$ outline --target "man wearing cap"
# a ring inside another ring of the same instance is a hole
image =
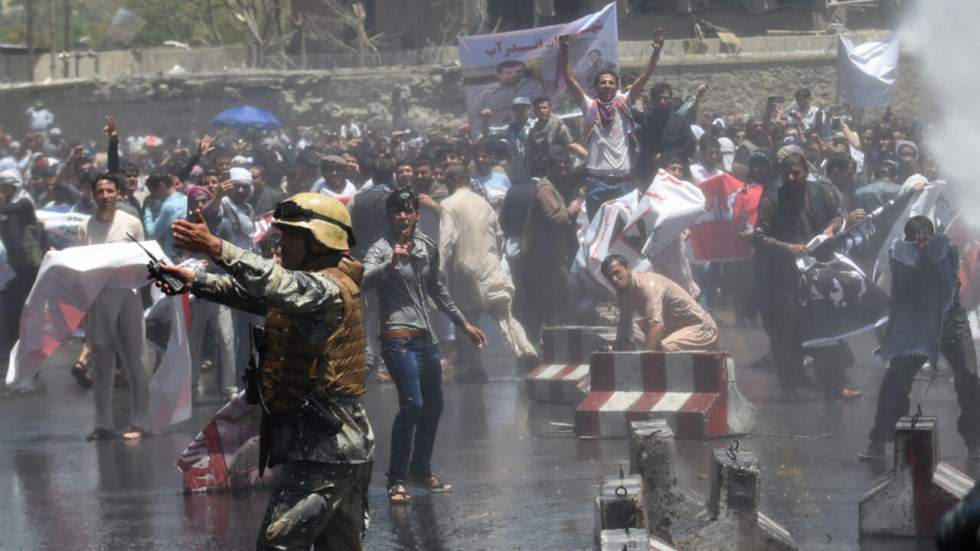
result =
[[[246,251],[254,251],[255,247],[252,237],[255,231],[254,213],[248,199],[252,193],[253,185],[250,170],[233,166],[229,171],[229,181],[222,183],[217,196],[211,204],[216,205],[219,222],[215,233],[222,239]],[[237,375],[241,377],[247,365],[249,354],[249,326],[261,324],[261,319],[254,315],[244,311],[234,311],[232,314],[235,339],[235,363]],[[230,386],[223,389],[226,394],[230,395],[237,392],[237,386]]]
[[[351,197],[357,192],[357,188],[344,176],[347,169],[347,163],[344,158],[337,155],[328,155],[322,159],[320,165],[321,177],[314,183],[311,191],[315,193],[322,193],[335,198],[346,204],[350,201]]]
[[[451,487],[432,473],[430,462],[443,405],[440,357],[428,307],[429,299],[479,348],[485,345],[486,337],[480,329],[467,321],[454,302],[440,274],[440,248],[433,240],[415,229],[421,216],[418,195],[407,189],[398,189],[390,194],[385,202],[388,224],[387,234],[372,245],[365,257],[364,287],[377,287],[381,311],[382,357],[398,390],[399,408],[392,427],[391,457],[387,477],[388,494],[391,504],[405,504],[410,500],[404,484],[414,484],[433,492],[447,492]]]
[[[263,411],[259,461],[260,475],[267,466],[280,466],[278,476],[258,537],[258,549],[330,549],[361,550],[366,526],[367,494],[374,453],[374,434],[360,399],[366,390],[365,341],[359,286],[364,267],[348,255],[354,241],[349,212],[339,201],[321,194],[299,193],[278,205],[272,223],[283,232],[281,264],[213,236],[206,224],[181,220],[173,225],[175,243],[189,252],[207,254],[227,275],[197,273],[182,267],[166,266],[162,269],[179,277],[199,297],[265,316],[265,334],[258,376],[249,385],[247,397],[261,403]]]

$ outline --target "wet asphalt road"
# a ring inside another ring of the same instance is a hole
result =
[[[432,496],[415,491],[412,505],[402,509],[390,509],[383,491],[390,427],[396,407],[394,387],[374,382],[365,400],[379,440],[370,498],[373,515],[365,548],[372,550],[591,550],[593,500],[599,478],[614,474],[627,460],[627,441],[578,441],[553,423],[571,423],[573,407],[529,404],[499,336],[493,334],[487,362],[492,382],[486,385],[445,386],[446,404],[433,461],[436,472],[454,485],[452,493]],[[67,370],[78,348],[75,342],[54,356],[51,367],[42,371],[43,393],[0,398],[0,550],[251,549],[267,498],[266,493],[182,496],[175,458],[218,406],[216,401],[197,408],[194,419],[136,445],[119,441],[89,443],[83,437],[92,429],[92,395],[76,387]],[[738,384],[760,410],[755,434],[741,439],[741,447],[755,452],[763,467],[762,509],[793,534],[803,550],[933,550],[931,542],[910,540],[857,540],[857,501],[887,466],[857,463],[853,455],[864,447],[882,369],[869,359],[873,340],[862,337],[851,343],[859,364],[850,372],[853,385],[865,391],[864,399],[850,403],[827,403],[814,398],[794,405],[779,402],[774,373],[748,367],[765,347],[765,336],[758,328],[738,329],[722,324],[723,345],[735,355]],[[955,431],[956,407],[950,375],[945,369],[924,395],[925,381],[916,382],[912,405],[921,403],[925,413],[939,415],[943,460],[966,470],[965,448]],[[727,441],[677,442],[681,483],[705,495],[710,449],[729,445]],[[119,390],[115,403],[125,409],[125,390]],[[116,423],[125,424],[126,412],[119,408]]]

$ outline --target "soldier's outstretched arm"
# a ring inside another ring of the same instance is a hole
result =
[[[197,223],[179,219],[173,226],[174,238],[178,247],[193,252],[207,254],[213,261],[227,272],[227,279],[211,274],[194,274],[190,288],[197,294],[205,295],[210,293],[216,298],[250,300],[260,304],[264,307],[276,307],[287,313],[302,314],[326,310],[335,310],[342,313],[342,301],[339,288],[324,276],[311,272],[287,270],[273,260],[242,249],[212,235],[199,212]]]

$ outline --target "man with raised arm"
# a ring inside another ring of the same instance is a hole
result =
[[[655,29],[652,42],[653,51],[647,64],[637,79],[627,92],[619,91],[619,75],[609,68],[598,71],[592,84],[597,91],[596,97],[589,97],[575,77],[570,64],[568,50],[575,38],[570,35],[560,35],[559,43],[558,69],[572,98],[580,105],[584,116],[583,134],[588,154],[586,162],[589,178],[586,206],[589,217],[593,216],[603,202],[624,195],[628,190],[628,183],[633,173],[634,161],[631,157],[632,141],[636,139],[636,128],[630,108],[640,96],[658,61],[666,34],[663,29]]]

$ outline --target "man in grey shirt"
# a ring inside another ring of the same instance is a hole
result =
[[[400,408],[394,420],[391,437],[391,454],[388,472],[388,493],[391,504],[404,504],[410,500],[405,487],[406,483],[422,487],[432,492],[447,492],[451,487],[432,474],[430,462],[439,420],[443,408],[440,356],[427,305],[428,298],[477,346],[482,348],[488,339],[480,329],[467,321],[455,304],[440,276],[438,244],[415,229],[420,217],[418,194],[402,188],[390,194],[385,204],[389,228],[387,234],[372,245],[365,256],[362,288],[377,288],[381,312],[382,356],[398,391]]]

